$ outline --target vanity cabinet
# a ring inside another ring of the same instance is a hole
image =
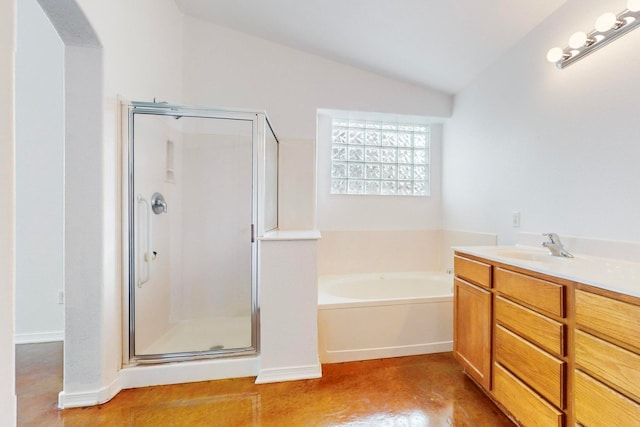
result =
[[[470,376],[488,390],[491,386],[491,342],[492,320],[492,295],[490,291],[492,266],[472,259],[455,256],[454,261],[455,276],[454,283],[454,355]]]
[[[575,362],[574,379],[575,413],[576,422],[587,427],[596,426],[623,426],[640,425],[640,331],[638,327],[640,320],[640,298],[625,296],[585,286],[579,285],[575,291]]]
[[[523,426],[581,426],[585,427],[640,426],[640,298],[557,277],[510,264],[506,261],[495,261],[476,254],[455,251],[454,354],[467,372],[507,415]]]
[[[522,426],[565,426],[567,422],[568,324],[567,307],[568,283],[504,264],[456,253],[454,260],[455,277],[454,314],[454,354],[465,370],[504,411]]]

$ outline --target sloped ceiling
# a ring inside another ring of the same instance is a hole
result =
[[[499,58],[531,30],[567,1],[565,0],[301,0],[174,0],[183,13],[226,27],[393,78],[454,94],[462,89],[488,66]]]

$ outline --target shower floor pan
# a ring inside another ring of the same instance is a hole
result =
[[[213,350],[247,348],[251,346],[251,316],[241,316],[239,317],[221,317],[185,320],[175,324],[163,335],[137,355],[149,355],[194,352],[199,352]]]

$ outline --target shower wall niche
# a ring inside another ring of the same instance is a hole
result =
[[[128,320],[127,361],[134,364],[255,354],[259,352],[258,329],[257,237],[278,226],[278,141],[264,112],[241,111],[134,102],[125,106],[129,128],[125,163],[127,171],[125,206],[127,219],[125,252],[127,269]]]

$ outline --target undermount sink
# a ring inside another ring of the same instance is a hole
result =
[[[545,262],[552,262],[550,263],[568,261],[573,258],[559,257],[551,255],[540,251],[513,248],[515,249],[506,249],[494,252],[496,253],[493,254],[499,257],[511,258],[528,261]]]

